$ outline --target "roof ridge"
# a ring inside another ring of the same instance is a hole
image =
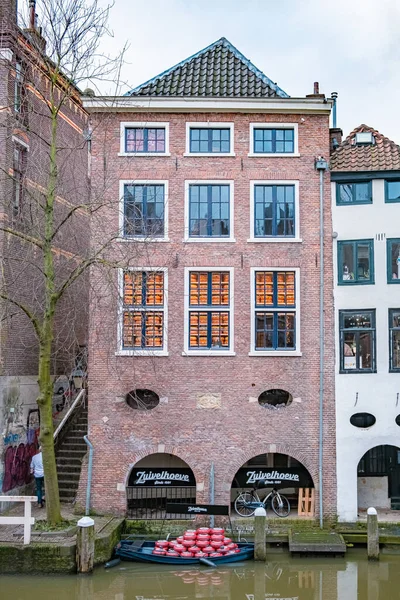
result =
[[[225,47],[233,53],[236,58],[246,65],[248,69],[252,72],[277,94],[279,96],[283,98],[287,98],[290,96],[261,71],[248,59],[225,37],[222,37],[199,51],[150,79],[132,89],[124,94],[126,96],[132,96],[141,89],[149,85],[154,83],[162,78],[167,76],[177,69],[189,63],[200,56],[219,46]]]
[[[398,144],[383,134],[378,130],[366,124],[361,124],[353,129],[348,135],[343,142],[342,145],[343,146],[351,141],[358,132],[368,131],[379,137],[381,139],[393,145],[397,148],[400,148]]]

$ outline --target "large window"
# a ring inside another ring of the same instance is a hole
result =
[[[192,122],[186,122],[186,155],[194,154],[201,155],[233,155],[234,123]]]
[[[400,238],[392,238],[387,240],[387,279],[388,283],[400,283]]]
[[[253,152],[258,154],[289,153],[294,153],[294,129],[281,129],[263,128],[255,127],[253,135]]]
[[[389,332],[390,354],[390,363],[389,368],[390,372],[400,372],[400,309],[389,309]]]
[[[125,152],[130,153],[165,153],[165,128],[125,128]]]
[[[254,184],[254,239],[271,237],[294,238],[296,229],[295,218],[295,185]]]
[[[366,182],[359,182],[338,183],[336,184],[337,190],[337,204],[341,205],[356,204],[361,204],[372,203],[372,184],[371,180]]]
[[[389,203],[393,203],[400,202],[400,181],[385,181],[385,201]]]
[[[15,66],[15,73],[14,96],[14,109],[16,114],[22,115],[24,106],[24,97],[23,99],[24,91],[23,86],[24,74],[23,63],[19,60],[17,60]]]
[[[162,271],[149,270],[145,271],[135,270],[128,270],[123,272],[123,299],[122,322],[122,350],[136,350],[159,351],[165,349],[165,281],[166,273]]]
[[[342,241],[338,242],[338,281],[339,285],[345,285],[374,283],[374,254],[373,256],[374,245],[373,240],[358,240],[356,241]]]
[[[189,238],[229,238],[231,231],[230,218],[231,186],[228,184],[189,184],[188,191],[188,209],[189,217],[188,222]]]
[[[142,183],[137,182],[135,183],[121,182],[123,187],[123,207],[122,216],[123,218],[122,229],[124,237],[129,237],[147,239],[162,239],[166,237],[166,193],[167,183],[154,182]]]
[[[231,285],[231,270],[224,271],[188,270],[188,337],[187,350],[192,351],[210,351],[214,352],[229,351],[231,347],[231,315],[232,305],[231,298],[232,294]]]
[[[230,153],[230,129],[214,129],[190,128],[190,153]]]
[[[254,308],[254,351],[296,351],[296,271],[267,271],[255,270],[254,275],[255,297]]]
[[[345,373],[376,372],[375,345],[375,310],[363,310],[359,311],[339,311],[340,329],[340,372]]]
[[[17,143],[14,145],[13,168],[13,214],[15,217],[20,215],[21,213],[23,203],[24,183],[24,178],[26,166],[26,156],[27,152],[26,148]]]

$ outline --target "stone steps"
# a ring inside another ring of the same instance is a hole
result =
[[[87,412],[83,412],[78,418],[70,427],[60,445],[56,457],[60,497],[61,502],[72,502],[75,498],[77,493],[83,458],[86,454],[88,448],[83,438],[88,432],[88,421]]]

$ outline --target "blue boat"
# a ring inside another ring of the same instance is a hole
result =
[[[208,560],[216,565],[232,563],[254,558],[254,544],[244,543],[237,543],[241,551],[234,554],[217,557],[211,557],[208,559],[194,558],[185,558],[170,556],[156,555],[152,554],[155,547],[155,541],[142,541],[125,539],[119,542],[115,551],[115,556],[122,560],[174,565],[198,565],[203,564]]]

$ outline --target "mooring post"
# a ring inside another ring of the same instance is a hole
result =
[[[85,516],[78,521],[77,541],[76,548],[76,553],[77,573],[91,573],[93,569],[94,561],[95,531],[93,518]]]
[[[254,545],[254,559],[257,561],[266,561],[266,512],[264,508],[258,507],[255,512],[254,526],[255,530]]]
[[[371,507],[367,509],[367,544],[368,560],[379,560],[379,540],[378,521],[377,512],[375,508]]]

